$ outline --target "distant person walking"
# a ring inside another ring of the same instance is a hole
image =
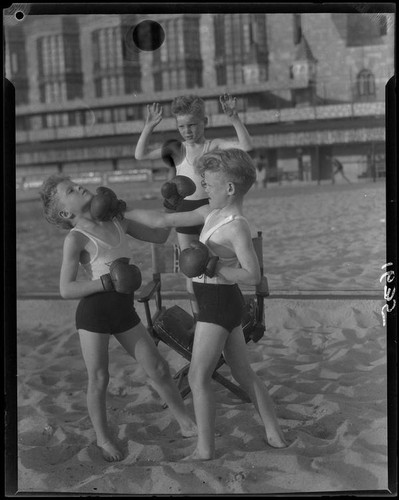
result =
[[[331,164],[332,178],[332,184],[335,184],[335,175],[339,173],[348,183],[352,182],[345,176],[342,163],[337,159],[335,157],[327,156],[327,159],[330,160]]]
[[[260,183],[264,189],[267,187],[267,177],[268,163],[267,158],[266,158],[262,155],[260,155],[256,161],[256,167],[257,171],[256,180],[256,186],[260,188]]]

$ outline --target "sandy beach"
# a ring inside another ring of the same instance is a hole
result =
[[[17,208],[17,278],[19,297],[17,305],[18,445],[18,491],[22,493],[163,495],[274,494],[383,491],[388,488],[387,425],[387,331],[382,322],[383,290],[381,266],[385,263],[385,191],[383,183],[357,186],[312,186],[255,190],[247,197],[247,215],[255,230],[263,230],[265,266],[272,295],[266,301],[266,334],[260,342],[247,344],[252,367],[266,384],[274,401],[278,418],[289,445],[286,449],[273,449],[266,444],[263,427],[252,405],[245,403],[216,383],[217,417],[216,459],[208,462],[181,462],[195,447],[195,438],[181,438],[177,425],[154,391],[147,383],[142,369],[123,351],[114,339],[110,344],[110,383],[107,404],[111,427],[126,454],[123,461],[110,464],[101,458],[87,412],[85,399],[86,373],[74,324],[74,312],[78,302],[28,296],[30,292],[56,292],[63,235],[50,226],[32,238],[36,206],[23,203]],[[142,268],[144,283],[151,275],[147,247],[132,244],[132,250]],[[174,373],[185,364],[183,359],[160,342],[159,347]],[[49,256],[49,271],[43,278],[43,254]],[[167,284],[169,289],[181,289],[181,280]],[[184,401],[192,413],[192,399],[189,395]],[[144,311],[139,304],[137,309],[145,324]],[[223,367],[220,372],[229,378],[229,368]],[[179,300],[178,305],[189,310],[187,302]],[[164,305],[171,305],[177,301],[169,300]],[[319,292],[329,292],[328,299]]]

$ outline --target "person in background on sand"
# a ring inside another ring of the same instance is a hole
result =
[[[40,192],[46,219],[61,228],[70,230],[65,238],[60,276],[60,293],[64,299],[80,299],[76,312],[76,324],[82,352],[88,375],[87,402],[89,415],[96,434],[97,443],[106,461],[117,461],[123,459],[123,454],[112,436],[108,427],[106,411],[106,392],[109,380],[108,363],[108,347],[111,334],[126,351],[140,363],[159,395],[167,404],[177,420],[183,436],[196,435],[196,425],[188,415],[180,394],[170,374],[168,365],[161,356],[152,339],[141,322],[134,308],[134,291],[141,286],[141,271],[129,262],[130,251],[126,235],[145,241],[161,243],[167,239],[169,230],[153,230],[123,216],[126,206],[109,188],[99,188],[96,195],[62,175],[57,174],[50,177],[44,182]],[[87,280],[77,279],[79,264],[86,273]]]
[[[307,181],[311,181],[311,159],[310,155],[304,155],[303,158],[303,170],[304,180]]]
[[[255,285],[261,280],[260,266],[253,245],[249,223],[243,214],[243,203],[245,195],[256,180],[256,169],[249,155],[240,149],[213,150],[198,159],[197,168],[204,178],[204,187],[210,203],[192,211],[183,213],[164,213],[156,211],[134,210],[128,213],[128,217],[141,223],[156,228],[203,225],[199,241],[193,242],[190,247],[183,250],[180,256],[180,270],[193,280],[194,292],[200,308],[195,330],[191,362],[188,376],[193,398],[198,434],[197,447],[187,460],[210,460],[215,458],[215,425],[216,409],[212,385],[212,374],[222,353],[232,372],[233,377],[248,394],[259,414],[264,426],[268,445],[278,448],[287,446],[280,428],[266,387],[250,366],[242,326],[244,300],[238,284]]]
[[[256,183],[256,187],[259,187],[259,184],[262,184],[263,189],[267,189],[267,180],[268,160],[261,153],[256,160],[256,163],[257,175],[255,183]]]
[[[341,162],[336,158],[335,157],[327,156],[327,158],[331,163],[332,180],[332,184],[335,184],[335,175],[339,173],[340,173],[343,178],[349,183],[351,183],[351,181],[345,176],[343,166]]]
[[[205,111],[205,102],[200,97],[193,95],[178,96],[172,102],[171,111],[175,118],[177,128],[184,142],[175,141],[175,147],[170,147],[168,151],[160,147],[151,149],[149,145],[150,137],[156,127],[162,120],[162,108],[158,102],[147,106],[147,115],[143,130],[136,145],[135,158],[139,160],[165,158],[170,166],[169,179],[177,175],[189,177],[196,184],[194,193],[186,197],[176,210],[180,212],[190,211],[208,203],[208,197],[202,185],[202,178],[197,172],[194,165],[196,160],[203,154],[216,148],[223,149],[236,147],[248,152],[253,149],[252,142],[248,132],[237,113],[237,99],[225,93],[219,98],[223,111],[236,131],[238,142],[228,141],[216,138],[209,140],[205,138],[205,130],[208,120]],[[178,243],[181,250],[187,249],[192,241],[197,241],[202,228],[201,224],[188,227],[176,227]],[[187,289],[190,297],[191,305],[194,316],[198,313],[197,305],[192,291],[191,282],[187,280]]]

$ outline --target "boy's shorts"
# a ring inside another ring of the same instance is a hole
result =
[[[187,212],[192,211],[204,205],[209,203],[209,198],[194,200],[183,200],[180,204],[176,211],[177,212]],[[195,234],[200,235],[201,231],[202,231],[203,225],[199,225],[197,226],[181,227],[177,227],[176,230],[177,233],[186,234]]]
[[[88,296],[81,299],[77,308],[75,318],[77,330],[82,329],[97,333],[110,334],[116,334],[124,332],[136,326],[140,323],[140,319],[134,307],[134,294],[125,294],[111,291],[96,293]]]
[[[198,303],[199,310],[198,321],[216,324],[223,327],[229,332],[242,324],[245,302],[242,294],[237,284],[218,284],[200,283],[193,281],[193,290]]]

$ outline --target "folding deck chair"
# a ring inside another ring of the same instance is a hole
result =
[[[165,308],[162,303],[162,274],[179,273],[179,259],[180,251],[177,244],[151,244],[152,254],[153,277],[152,281],[145,285],[137,298],[138,302],[144,304],[148,330],[157,344],[161,341],[181,355],[188,363],[174,376],[183,399],[190,393],[187,377],[191,359],[195,325],[193,316],[176,304],[169,308]],[[246,343],[251,341],[258,342],[264,335],[265,330],[264,311],[264,300],[269,294],[267,278],[264,274],[263,263],[262,233],[258,232],[256,237],[252,239],[259,262],[261,271],[261,281],[256,287],[252,286],[248,296],[248,287],[241,287],[245,301],[245,311],[242,324]],[[249,402],[249,397],[241,388],[224,377],[217,371],[225,362],[222,354],[212,376],[216,381],[228,389],[244,401]],[[155,312],[151,315],[150,304],[152,298],[155,302]]]

